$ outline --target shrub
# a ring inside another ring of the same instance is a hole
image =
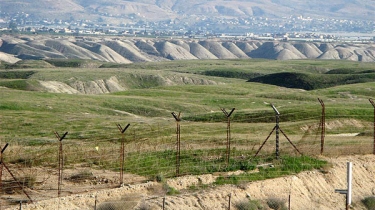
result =
[[[285,202],[278,198],[269,198],[267,201],[267,206],[268,204],[269,208],[276,210],[287,210],[288,208],[286,207]]]
[[[165,178],[164,175],[159,173],[160,174],[158,174],[155,176],[155,180],[160,183],[161,183],[165,182]]]
[[[369,197],[367,197],[362,200],[362,202],[368,210],[375,210],[375,197],[373,196]]]
[[[28,175],[26,176],[21,178],[20,181],[22,185],[27,187],[30,188],[34,187],[34,186],[36,182],[36,175]]]
[[[97,210],[116,210],[133,209],[137,204],[137,202],[131,201],[126,202],[124,201],[114,201],[110,202],[105,202],[101,204],[97,207]]]
[[[163,187],[165,190],[167,195],[175,195],[180,193],[178,190],[166,184],[164,184]]]
[[[239,210],[260,210],[264,209],[263,205],[257,200],[242,200],[244,201],[237,202],[234,206]]]

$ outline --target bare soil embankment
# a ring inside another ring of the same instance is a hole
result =
[[[228,209],[228,195],[231,194],[231,204],[233,208],[238,203],[249,199],[264,201],[271,198],[279,198],[287,203],[289,194],[291,198],[291,209],[344,209],[345,196],[334,192],[335,189],[346,189],[346,184],[347,160],[353,163],[353,187],[352,201],[357,209],[365,209],[361,202],[363,198],[375,195],[375,155],[364,155],[362,156],[351,156],[332,158],[323,158],[330,162],[331,167],[324,169],[324,171],[309,171],[290,176],[267,180],[247,183],[243,183],[237,186],[231,185],[218,186],[214,188],[210,188],[203,190],[184,190],[190,186],[199,184],[211,184],[215,179],[216,175],[187,176],[171,179],[167,181],[168,185],[176,189],[180,190],[181,194],[165,197],[166,201],[165,204],[167,209]],[[110,203],[129,207],[129,209],[138,209],[142,207],[144,209],[161,209],[164,195],[160,188],[160,183],[152,182],[140,184],[129,184],[119,188],[107,190],[90,191],[90,186],[87,186],[87,193],[39,201],[34,204],[23,205],[23,209],[27,210],[48,209],[93,209],[96,197],[98,205]],[[73,190],[75,186],[66,183],[63,187]],[[84,185],[79,188],[83,189]]]

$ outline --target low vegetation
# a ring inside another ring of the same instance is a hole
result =
[[[285,206],[285,202],[278,198],[268,198],[266,202],[267,202],[268,207],[274,210],[286,210],[288,209],[286,205]]]
[[[367,82],[375,82],[375,73],[371,72],[359,73],[346,73],[346,74],[341,71],[341,73],[337,74],[330,73],[317,75],[316,74],[298,73],[293,72],[277,73],[253,78],[247,81],[252,82],[258,82],[262,83],[275,85],[290,88],[297,88],[306,90],[310,90],[326,88],[343,85],[350,84],[362,83]]]
[[[37,72],[33,71],[3,71],[1,72],[0,73],[0,79],[27,79],[35,73]]]
[[[260,210],[264,209],[264,206],[261,201],[256,200],[252,200],[246,199],[245,200],[237,202],[234,205],[235,208],[239,210]]]
[[[246,182],[284,176],[308,170],[325,170],[327,163],[316,158],[320,151],[320,135],[321,105],[317,99],[324,100],[326,107],[327,136],[324,155],[367,154],[372,152],[372,134],[373,108],[368,99],[375,95],[374,82],[370,79],[373,74],[371,65],[354,62],[322,61],[268,61],[255,60],[220,60],[184,61],[118,65],[111,68],[98,68],[97,62],[71,60],[65,61],[50,61],[50,65],[65,66],[57,68],[37,68],[4,70],[0,71],[0,118],[0,147],[6,142],[10,144],[3,157],[5,162],[29,167],[57,167],[58,140],[53,132],[68,133],[64,142],[64,167],[71,167],[78,163],[94,169],[120,171],[120,142],[125,141],[124,171],[160,181],[176,175],[176,122],[171,113],[181,113],[181,138],[180,175],[217,173],[222,175],[216,180],[215,185],[228,184],[241,185]],[[105,80],[114,76],[124,90],[100,95],[71,94],[48,92],[40,87],[39,81],[52,81],[69,84],[79,81],[86,85],[92,81]],[[258,78],[275,74],[301,76],[300,84],[312,84],[326,78],[330,86],[305,90],[255,82],[247,82],[248,77]],[[279,160],[274,157],[274,136],[267,142],[265,140],[275,126],[275,113],[270,104],[275,105],[280,113],[280,128],[305,155],[300,155],[282,135],[280,144],[282,153]],[[220,108],[235,109],[231,118],[231,150],[229,163],[226,165],[227,145],[226,141],[228,120]],[[70,178],[80,180],[91,176],[83,171]],[[116,125],[132,124],[122,136]],[[344,82],[343,78],[356,78],[358,83]],[[264,141],[264,146],[258,157],[253,157]],[[338,140],[335,134],[356,134],[349,137],[343,136]],[[237,175],[223,175],[230,171],[243,171]],[[164,190],[174,194],[179,193],[165,186]],[[187,83],[192,80],[205,82],[197,83]],[[91,68],[84,68],[80,65],[95,66]],[[355,71],[345,70],[358,67]]]
[[[95,61],[91,60],[73,59],[46,59],[45,61],[50,64],[56,67],[61,67],[80,68],[87,68],[89,67],[94,68],[92,67],[97,68],[101,66],[103,62]]]
[[[373,196],[369,196],[371,197],[367,197],[362,200],[362,202],[364,205],[368,210],[372,210],[375,209],[375,197]]]
[[[237,185],[243,182],[263,180],[283,176],[294,174],[304,171],[318,169],[322,169],[328,162],[317,159],[305,156],[297,157],[292,157],[286,156],[279,159],[273,159],[272,157],[259,159],[254,161],[255,164],[258,161],[263,161],[269,159],[270,163],[260,167],[255,167],[260,171],[255,173],[254,172],[250,172],[238,175],[222,176],[217,179],[215,183],[219,185],[226,184],[232,184]]]

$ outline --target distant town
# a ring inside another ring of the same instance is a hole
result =
[[[102,17],[94,21],[90,20],[77,20],[72,17],[66,20],[56,19],[46,19],[40,20],[33,18],[33,15],[24,13],[8,14],[0,11],[0,34],[21,33],[30,34],[73,35],[77,36],[100,35],[110,35],[136,37],[150,37],[155,38],[159,37],[168,38],[195,38],[247,39],[286,40],[317,41],[329,42],[336,41],[365,42],[375,42],[375,21],[361,20],[329,19],[314,19],[309,17],[297,16],[293,15],[279,19],[275,19],[260,17],[238,18],[213,18],[202,16],[194,17],[194,23],[184,21],[179,19],[153,22],[141,20],[136,15],[123,17],[125,19],[132,19],[131,23],[111,24],[106,23]]]

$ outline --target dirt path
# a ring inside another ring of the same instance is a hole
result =
[[[324,173],[317,171],[304,172],[296,175],[262,181],[241,184],[237,186],[231,185],[220,186],[215,188],[183,191],[190,186],[198,183],[208,184],[216,180],[214,175],[189,176],[181,177],[168,180],[168,185],[180,190],[181,194],[165,197],[165,209],[228,209],[228,195],[231,194],[231,205],[234,210],[236,204],[247,199],[258,200],[266,200],[272,198],[277,198],[283,200],[287,205],[289,194],[291,199],[291,209],[344,209],[345,196],[334,192],[335,189],[346,189],[346,163],[349,161],[353,163],[353,194],[352,194],[354,209],[364,209],[360,201],[366,197],[375,195],[375,155],[366,155],[364,156],[351,156],[332,158],[325,158],[331,163],[331,167],[327,168]],[[162,209],[164,194],[161,184],[156,182],[149,182],[141,184],[128,184],[119,188],[107,190],[101,190],[51,199],[38,201],[34,204],[23,205],[22,210],[53,209],[94,209],[96,198],[98,209],[108,209],[109,205],[113,209]],[[19,209],[18,206],[10,209]]]

